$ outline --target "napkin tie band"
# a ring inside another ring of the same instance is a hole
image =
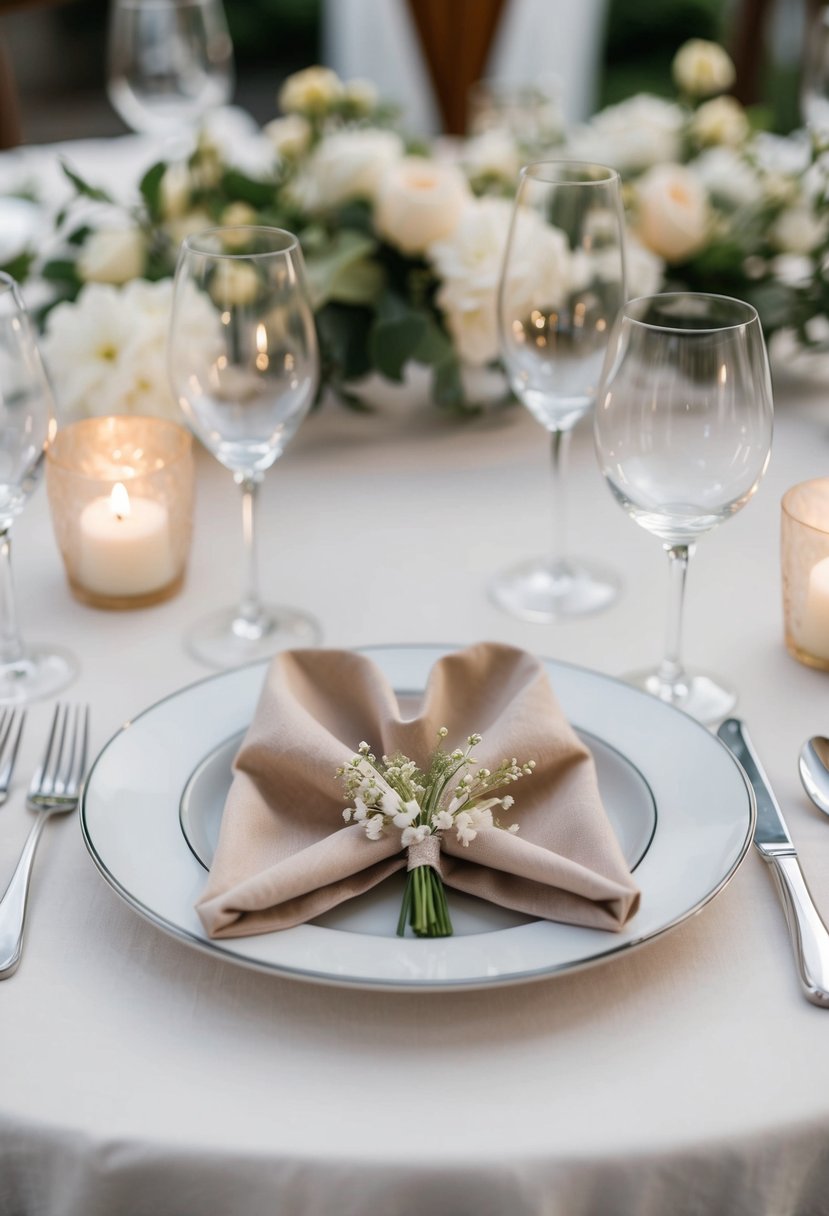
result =
[[[407,853],[407,872],[424,865],[430,866],[440,872],[440,857],[441,847],[440,838],[434,834],[430,834],[423,839],[408,846]]]

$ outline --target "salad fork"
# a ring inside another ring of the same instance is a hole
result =
[[[26,711],[19,712],[15,709],[4,709],[0,715],[0,806],[7,800],[9,788],[25,723]]]
[[[26,803],[37,815],[9,884],[0,902],[0,980],[7,978],[15,972],[20,962],[29,882],[36,849],[44,824],[49,816],[72,811],[77,807],[87,762],[89,723],[89,708],[57,704],[43,757],[31,781]]]

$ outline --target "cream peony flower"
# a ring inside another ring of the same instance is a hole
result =
[[[735,67],[730,57],[724,49],[716,43],[700,39],[690,39],[677,51],[672,64],[673,77],[679,89],[691,97],[707,97],[724,92],[732,86],[736,78]]]
[[[690,130],[693,139],[700,145],[723,145],[729,147],[737,147],[745,141],[750,131],[750,126],[745,110],[735,98],[728,96],[720,96],[706,102],[699,106],[691,119]]]
[[[226,308],[232,306],[244,306],[253,302],[260,293],[260,281],[256,271],[250,263],[230,258],[220,260],[210,280],[209,290],[212,298],[219,308]]]
[[[216,226],[215,221],[206,210],[199,208],[187,212],[181,216],[168,221],[164,225],[164,229],[176,249],[185,238],[196,233],[208,230]]]
[[[575,159],[591,161],[612,166],[624,174],[639,172],[653,165],[678,159],[681,151],[681,139],[685,118],[682,108],[668,100],[645,94],[640,94],[602,110],[587,124],[574,132],[568,144],[569,155]]]
[[[709,221],[708,199],[704,186],[690,170],[678,164],[667,164],[653,167],[635,184],[636,214],[635,232],[646,247],[670,264],[683,261],[705,245]]]
[[[457,167],[425,158],[408,156],[386,171],[378,190],[374,217],[376,230],[383,239],[409,255],[424,253],[430,245],[447,237],[454,231],[462,213],[471,196],[465,177]]]
[[[146,255],[145,239],[138,228],[97,229],[89,237],[83,246],[76,265],[79,276],[86,282],[92,282],[119,285],[139,277],[143,273]]]
[[[335,207],[347,201],[360,198],[373,201],[387,169],[401,160],[404,149],[402,138],[394,132],[376,129],[357,129],[338,132],[323,139],[314,151],[298,186],[304,204],[312,211]]]
[[[264,132],[279,157],[288,160],[293,160],[303,155],[311,144],[311,127],[307,119],[298,114],[289,114],[284,117],[274,119],[264,127]]]
[[[282,85],[277,97],[279,108],[286,114],[293,113],[311,115],[323,114],[335,103],[343,97],[344,91],[343,83],[333,70],[318,66],[312,66],[289,76]]]

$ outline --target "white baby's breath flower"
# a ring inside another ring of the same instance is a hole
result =
[[[602,110],[586,125],[576,129],[568,142],[569,155],[575,158],[610,165],[625,174],[639,172],[655,164],[677,160],[681,150],[681,139],[685,118],[682,108],[667,100],[646,94],[640,94]]]
[[[346,823],[351,822],[353,813],[353,808],[345,808],[342,813],[342,817]]]
[[[703,247],[708,234],[709,214],[707,195],[702,183],[686,168],[677,164],[655,166],[636,182],[636,234],[645,246],[669,263],[681,262]]]
[[[730,96],[719,96],[700,105],[693,115],[690,126],[691,135],[699,145],[721,145],[731,147],[737,147],[745,141],[750,131],[750,125],[744,109],[736,99]]]
[[[453,812],[450,808],[442,810],[433,815],[431,821],[432,825],[435,830],[448,830],[452,828],[454,820],[453,817]]]
[[[331,69],[319,66],[313,66],[290,75],[285,81],[279,91],[277,99],[279,107],[286,114],[294,113],[312,115],[322,115],[343,97],[344,87],[338,75]]]
[[[520,825],[517,823],[512,823],[506,830],[511,834],[517,834],[520,829]]]
[[[414,844],[422,843],[431,833],[430,829],[428,825],[419,825],[416,827],[412,826],[405,828],[401,835],[401,843],[404,847],[408,847]]]
[[[368,817],[364,822],[366,836],[371,840],[376,840],[380,839],[383,833],[385,825],[385,820],[383,814],[375,814]]]
[[[377,193],[374,219],[377,232],[384,240],[409,255],[422,254],[433,244],[446,238],[454,231],[470,198],[469,187],[463,174],[456,166],[421,157],[409,156],[401,159],[385,171]]]
[[[93,232],[83,245],[76,267],[80,278],[86,282],[120,285],[140,277],[145,269],[146,247],[142,232],[136,228],[102,228]]]
[[[294,160],[303,155],[310,146],[312,129],[308,120],[299,114],[287,114],[268,123],[264,128],[264,132],[278,156],[287,160]]]
[[[402,828],[411,826],[420,813],[421,809],[416,801],[410,800],[402,805],[399,811],[393,815],[393,822],[395,826]],[[398,806],[401,804],[398,798]]]
[[[460,812],[455,818],[454,824],[458,841],[462,846],[467,847],[477,836],[477,831],[472,825],[472,819],[468,812]]]
[[[724,92],[732,86],[736,78],[736,71],[732,60],[725,50],[716,43],[701,39],[690,39],[677,51],[672,64],[674,80],[681,91],[694,98],[707,97]]]

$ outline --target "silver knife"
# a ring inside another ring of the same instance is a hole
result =
[[[757,817],[753,843],[770,867],[782,901],[791,938],[794,946],[800,981],[808,1001],[823,1007],[829,1007],[829,933],[814,903],[799,864],[796,851],[781,811],[742,722],[732,717],[723,722],[717,733],[742,766],[754,791],[757,807]]]

